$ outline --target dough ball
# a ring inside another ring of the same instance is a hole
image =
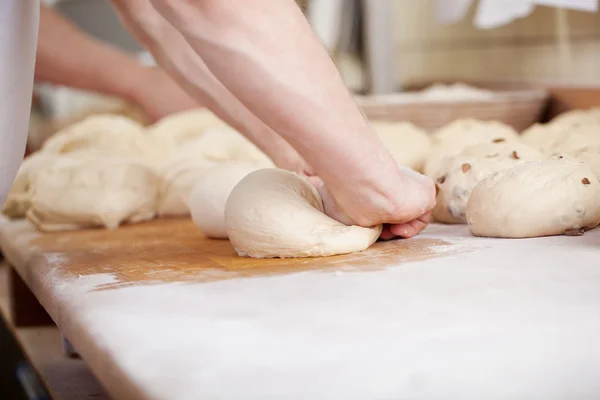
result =
[[[440,128],[433,133],[432,138],[434,144],[443,144],[460,143],[466,145],[490,141],[495,139],[514,140],[519,140],[519,134],[511,127],[498,121],[486,121],[470,119],[458,119]]]
[[[522,138],[523,142],[549,155],[560,154],[558,153],[570,154],[581,151],[591,146],[600,146],[600,125],[574,125],[567,127],[551,123],[549,124],[536,124],[524,131]]]
[[[585,110],[580,110],[580,109],[568,111],[557,116],[551,121],[551,124],[557,126],[565,127],[567,128],[578,125],[591,125],[600,126],[600,107],[596,107]]]
[[[564,135],[566,129],[559,126],[551,124],[552,123],[544,124],[536,123],[522,132],[521,139],[523,143],[537,149],[546,154],[551,154],[553,144],[560,136]]]
[[[466,215],[470,230],[475,236],[513,238],[520,238],[567,234],[581,234],[584,229],[590,229],[597,226],[600,221],[600,183],[590,168],[584,163],[563,157],[546,160],[528,162],[490,175],[475,186],[468,201]]]
[[[185,200],[189,194],[196,180],[205,173],[205,171],[215,166],[215,162],[210,162],[198,157],[184,157],[173,162],[161,171],[159,181],[159,195],[158,199],[157,212],[160,217],[180,217],[190,215],[190,210]]]
[[[420,172],[422,170],[425,159],[431,148],[431,140],[428,134],[423,130],[408,122],[394,123],[375,121],[372,125],[384,145],[391,153],[398,165],[406,166]]]
[[[178,147],[186,144],[197,139],[210,129],[221,128],[228,128],[228,125],[207,109],[192,109],[167,116],[148,128],[147,132],[150,136],[161,139],[167,139],[172,141]]]
[[[363,251],[376,241],[382,230],[381,226],[366,228],[355,226],[347,226],[331,218],[324,214],[322,200],[316,189],[305,179],[295,173],[278,169],[263,169],[251,173],[241,180],[232,191],[227,201],[225,211],[225,223],[228,236],[238,255],[257,258],[290,257],[310,257],[329,256]]]
[[[2,209],[4,214],[12,218],[20,218],[24,217],[31,204],[30,199],[30,186],[32,175],[46,168],[56,162],[59,157],[58,155],[41,153],[35,153],[25,158],[22,162]]]
[[[484,143],[467,147],[450,163],[440,173],[436,180],[436,186],[437,192],[436,205],[433,211],[433,216],[436,221],[449,224],[455,224],[466,223],[466,210],[467,202],[474,187],[488,175],[528,161],[539,160],[546,158],[542,153],[521,143],[515,142],[511,143]]]
[[[31,184],[31,206],[26,215],[41,231],[58,231],[103,226],[110,229],[116,228],[123,222],[134,223],[152,219],[155,215],[157,194],[158,178],[152,170],[146,166],[121,157],[98,155],[92,155],[73,159],[68,157],[59,159],[56,163],[40,171],[33,176]]]
[[[198,150],[197,155],[208,161],[217,162],[240,161],[244,161],[256,163],[265,167],[270,167],[274,166],[273,162],[247,138],[233,129],[229,128],[222,128],[208,131],[191,145]]]
[[[85,152],[93,152],[131,158],[144,163],[153,164],[157,162],[170,152],[169,143],[152,139],[146,136],[141,125],[125,117],[113,115],[99,115],[87,118],[60,131],[43,144],[41,152],[52,154],[71,154]]]
[[[519,135],[510,127],[499,122],[493,121],[480,121],[468,119],[464,119],[455,121],[441,128],[433,134],[433,139],[434,145],[425,162],[424,170],[424,174],[432,178],[438,177],[440,170],[456,156],[462,152],[466,147],[480,143],[492,143],[519,142]]]
[[[573,155],[574,158],[582,162],[588,166],[594,173],[596,177],[600,180],[600,149],[594,149],[595,151],[590,150],[586,149]]]
[[[241,162],[252,163],[258,168],[273,167],[272,161],[247,139],[236,131],[231,129],[209,130],[201,137],[191,142],[176,152],[176,156],[171,159],[169,163],[162,168],[160,174],[160,194],[158,204],[158,216],[189,216],[190,211],[185,201],[189,194],[195,181],[208,169],[220,163],[237,161]]]
[[[199,176],[195,183],[187,200],[193,221],[206,236],[213,238],[227,238],[227,234],[225,226],[225,205],[230,194],[239,181],[250,173],[260,168],[255,164],[239,162],[230,162],[221,164],[207,170]]]

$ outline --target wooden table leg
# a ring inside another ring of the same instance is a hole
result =
[[[10,267],[9,284],[11,316],[16,327],[45,326],[50,325],[54,325],[54,322],[15,270]]]

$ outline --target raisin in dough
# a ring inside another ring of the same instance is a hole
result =
[[[123,222],[135,223],[151,219],[155,216],[158,178],[152,169],[142,164],[121,157],[101,155],[86,155],[86,157],[72,159],[68,157],[62,158],[52,165],[40,171],[33,176],[31,183],[31,206],[27,212],[27,218],[34,223],[39,230],[46,231],[72,230],[91,227],[105,227],[111,229],[117,228]]]
[[[191,215],[193,221],[207,237],[216,238],[227,238],[227,234],[225,226],[225,205],[231,192],[238,182],[250,173],[261,168],[255,164],[240,162],[230,162],[217,165],[205,171],[196,180],[190,194],[187,198],[187,202]]]
[[[371,124],[384,145],[392,155],[398,165],[408,167],[416,171],[422,172],[425,159],[431,148],[431,140],[428,134],[423,130],[408,122],[402,122],[398,123],[374,121]]]
[[[492,173],[503,170],[528,161],[539,160],[546,158],[542,153],[528,146],[517,142],[511,143],[485,143],[467,147],[444,169],[436,179],[436,190],[437,194],[436,205],[433,211],[433,216],[436,221],[449,224],[466,224],[466,206],[472,190],[479,182]]]
[[[307,180],[292,172],[278,169],[262,169],[251,173],[241,180],[232,191],[227,201],[225,211],[225,223],[228,236],[238,255],[257,258],[290,257],[310,257],[329,256],[363,251],[376,241],[382,231],[382,226],[367,228],[356,226],[347,226],[329,217],[324,213],[322,200],[318,192]]]
[[[467,222],[472,233],[476,236],[508,238],[521,238],[568,234],[581,234],[584,230],[596,227],[600,222],[600,183],[590,168],[582,162],[563,157],[525,163],[490,175],[476,185],[467,204]]]
[[[507,142],[520,141],[518,133],[512,128],[506,125],[496,121],[481,121],[469,119],[457,120],[441,128],[435,132],[432,137],[434,145],[425,162],[424,170],[424,174],[432,178],[436,177],[441,169],[465,148],[471,145],[480,143]]]

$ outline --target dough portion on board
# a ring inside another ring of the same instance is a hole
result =
[[[322,200],[318,192],[307,180],[292,172],[271,168],[252,172],[240,181],[232,191],[227,201],[225,211],[225,223],[228,236],[238,255],[257,258],[316,257],[350,253],[363,251],[376,241],[382,231],[382,226],[367,228],[356,226],[346,226],[324,214]]]
[[[159,176],[159,191],[157,207],[157,215],[163,217],[178,217],[190,215],[190,211],[185,200],[195,183],[206,171],[215,166],[215,163],[198,157],[185,157],[174,161],[162,170]]]
[[[375,130],[383,144],[391,153],[398,165],[405,166],[417,171],[422,171],[424,162],[427,155],[431,149],[432,143],[428,133],[412,124],[407,122],[393,123],[389,122],[373,121],[371,124]]]
[[[468,119],[464,119],[455,121],[441,128],[433,134],[432,139],[434,144],[432,150],[427,157],[424,168],[424,174],[432,178],[436,177],[441,169],[468,146],[480,143],[492,143],[515,142],[520,141],[519,136],[513,128],[496,121],[480,121]]]
[[[193,187],[187,199],[187,202],[191,215],[193,221],[207,237],[216,238],[227,238],[227,234],[225,224],[225,207],[228,197],[235,186],[246,176],[252,172],[261,168],[255,164],[244,162],[230,162],[217,165],[207,170],[196,179]]]
[[[590,168],[582,162],[571,159],[557,157],[552,159],[528,162],[490,175],[475,186],[467,204],[467,219],[471,232],[476,236],[508,238],[521,238],[557,235],[578,235],[589,229],[596,227],[600,222],[600,183]]]
[[[231,129],[209,130],[201,137],[189,143],[177,151],[176,156],[171,159],[169,163],[162,168],[160,174],[160,192],[158,204],[158,216],[185,216],[190,215],[190,210],[185,200],[189,195],[196,181],[209,169],[219,164],[231,162],[242,162],[254,164],[257,168],[273,167],[272,161],[247,139],[236,131]]]
[[[59,158],[58,154],[34,153],[23,160],[2,209],[2,213],[12,218],[20,218],[24,217],[31,204],[30,195],[30,187],[32,176],[42,170],[53,164]]]
[[[467,147],[451,162],[447,164],[443,170],[439,171],[440,175],[436,179],[436,186],[437,192],[436,205],[433,211],[433,218],[438,222],[450,224],[457,224],[466,223],[466,208],[468,200],[474,187],[488,175],[528,161],[541,160],[547,158],[542,153],[526,145],[517,142],[483,143]]]
[[[90,155],[83,158],[61,158],[54,164],[36,173],[31,182],[31,205],[26,216],[42,231],[58,231],[103,226],[110,229],[116,228],[123,222],[139,222],[152,219],[156,212],[156,206],[158,179],[154,172],[148,167],[125,158],[112,156]]]
[[[88,152],[100,153],[130,158],[151,165],[157,163],[170,153],[169,141],[154,140],[145,134],[142,126],[126,117],[114,115],[98,115],[89,117],[78,123],[71,125],[57,133],[45,142],[41,151],[45,153],[61,155]]]
[[[167,139],[171,141],[178,147],[184,145],[201,137],[207,130],[216,129],[231,129],[227,124],[210,111],[206,109],[193,109],[174,114],[163,118],[153,125],[147,128],[147,134],[152,137],[162,139]]]
[[[523,142],[535,148],[548,155],[561,154],[572,154],[583,150],[589,147],[600,146],[600,125],[579,124],[566,127],[552,122],[548,124],[535,124],[523,132],[522,137]]]

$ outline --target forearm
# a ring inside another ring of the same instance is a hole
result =
[[[97,92],[108,95],[117,96],[133,102],[136,91],[146,70],[134,57],[124,52],[87,35],[53,9],[42,4],[40,11],[40,24],[35,75],[36,81],[47,82]]]
[[[303,160],[299,159],[295,150],[282,138],[249,111],[211,72],[201,58],[197,55],[179,32],[155,10],[148,0],[112,0],[124,23],[132,32],[151,52],[159,64],[193,96],[214,112],[221,118],[246,136],[263,151],[272,158],[276,165],[299,172],[307,168]]]
[[[216,77],[252,112],[286,139],[330,185],[339,186],[350,176],[355,182],[377,187],[379,174],[398,174],[394,161],[377,138],[346,88],[333,62],[314,34],[300,10],[292,0],[151,0],[157,9],[179,29],[196,52],[200,54]],[[383,191],[390,189],[374,188]]]

